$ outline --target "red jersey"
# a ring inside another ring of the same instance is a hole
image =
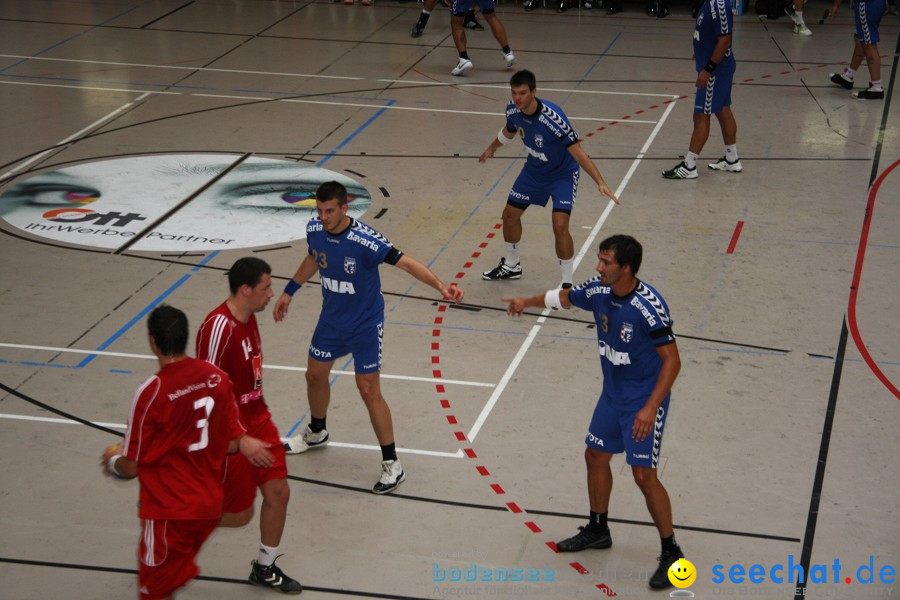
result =
[[[196,350],[197,357],[213,364],[227,373],[233,382],[235,398],[238,403],[241,421],[251,435],[257,437],[262,427],[272,418],[263,397],[261,340],[255,316],[251,314],[247,323],[242,323],[235,318],[225,302],[224,302],[209,314],[198,330]]]
[[[156,520],[215,519],[221,517],[223,504],[223,471],[228,443],[243,434],[235,409],[231,382],[222,371],[207,363],[193,358],[187,358],[165,366],[138,389],[133,400],[123,447],[125,456],[137,462],[140,487],[139,518]]]

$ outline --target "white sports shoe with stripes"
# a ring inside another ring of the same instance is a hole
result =
[[[711,170],[734,172],[742,172],[742,166],[739,160],[733,162],[729,162],[726,157],[723,157],[715,162],[707,164]]]

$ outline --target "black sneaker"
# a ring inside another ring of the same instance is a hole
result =
[[[668,552],[663,552],[658,558],[659,564],[656,570],[649,580],[649,586],[654,589],[664,589],[672,586],[668,576],[668,571],[672,564],[681,558],[685,557],[680,547],[676,545],[674,551]]]
[[[687,167],[686,163],[683,161],[671,169],[662,172],[662,177],[669,179],[695,179],[698,177],[696,167],[692,168]]]
[[[860,99],[884,99],[884,90],[873,90],[870,85],[868,89],[859,91],[853,94],[854,97]]]
[[[477,31],[483,31],[484,27],[478,22],[475,16],[473,11],[468,11],[464,18],[464,28]]]
[[[302,585],[297,581],[284,574],[282,570],[274,564],[267,566],[259,565],[255,559],[251,564],[251,572],[248,579],[252,584],[263,587],[267,587],[286,594],[296,595],[302,592]]]
[[[571,537],[556,543],[557,550],[560,552],[577,552],[588,548],[603,549],[610,548],[612,544],[610,532],[608,528],[599,532],[594,530],[589,527],[579,526],[579,533]]]
[[[514,267],[508,267],[505,262],[505,258],[502,257],[497,267],[489,271],[483,272],[482,276],[484,280],[498,280],[519,279],[522,275],[522,268],[520,264],[515,265]]]
[[[413,27],[411,31],[411,37],[416,38],[420,37],[424,31],[424,27],[420,27],[419,23],[416,23]]]
[[[844,78],[842,74],[836,73],[832,73],[830,77],[830,81],[846,89],[853,89],[853,81],[848,79]]]

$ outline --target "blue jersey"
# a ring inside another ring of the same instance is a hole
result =
[[[578,137],[561,108],[553,103],[537,99],[538,108],[534,115],[528,117],[511,102],[507,105],[506,114],[507,118],[506,127],[507,131],[516,133],[522,139],[528,154],[525,167],[535,178],[547,181],[570,177],[571,173],[578,170],[579,166],[569,151],[569,147],[578,142]]]
[[[733,13],[731,0],[704,0],[697,17],[693,39],[693,44],[696,68],[698,73],[704,68],[712,56],[720,36],[733,34]],[[730,46],[724,58],[717,68],[734,70],[736,66],[735,58]]]
[[[306,234],[310,253],[317,263],[321,282],[323,301],[320,323],[326,323],[332,329],[349,333],[384,320],[384,301],[381,289],[379,267],[380,263],[396,264],[402,255],[385,236],[359,221],[351,219],[351,225],[339,234],[327,233],[318,217],[309,221]]]
[[[665,301],[652,287],[639,280],[634,291],[624,298],[616,297],[609,286],[601,285],[599,275],[570,290],[569,299],[573,305],[593,313],[597,326],[597,332],[603,377],[603,393],[613,406],[637,410],[645,404],[655,386],[662,367],[662,361],[657,351],[657,347],[676,341],[672,329],[672,321]]]

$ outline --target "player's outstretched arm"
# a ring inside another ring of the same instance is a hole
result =
[[[315,259],[309,253],[301,263],[292,278],[293,283],[298,287],[307,281],[317,270],[317,265]],[[281,294],[275,304],[273,311],[273,317],[276,322],[280,322],[287,316],[288,310],[295,288],[289,293],[286,291]],[[291,286],[290,280],[287,286]],[[286,287],[286,290],[290,288]]]
[[[397,261],[396,266],[407,272],[415,278],[439,291],[443,299],[457,303],[461,302],[464,296],[464,291],[455,284],[448,286],[443,283],[433,272],[420,262],[405,254]]]
[[[540,308],[567,309],[573,306],[569,300],[569,289],[551,289],[544,293],[529,297],[504,298],[500,300],[508,304],[507,312],[511,316],[521,316],[526,308]]]
[[[497,136],[479,158],[479,163],[484,163],[488,159],[493,157],[496,150],[502,146],[507,144],[514,139],[515,134],[508,131],[505,126],[499,131]]]
[[[572,144],[568,149],[569,151],[581,167],[595,182],[598,186],[598,189],[601,194],[608,197],[613,200],[616,204],[620,204],[620,202],[610,189],[594,163],[582,148],[580,143]]]

